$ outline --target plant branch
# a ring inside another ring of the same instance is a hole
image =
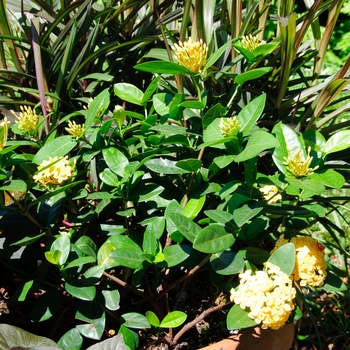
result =
[[[174,337],[171,345],[173,346],[176,345],[181,336],[186,332],[193,327],[199,322],[201,321],[212,313],[221,309],[224,307],[233,303],[233,301],[232,301],[215,306],[214,306],[204,311],[197,317],[195,319],[188,323],[184,326],[182,328]]]

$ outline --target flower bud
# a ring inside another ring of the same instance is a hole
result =
[[[114,110],[113,113],[113,117],[116,124],[119,128],[120,130],[123,125],[126,117],[126,113],[124,108],[122,106],[118,105],[116,105]]]

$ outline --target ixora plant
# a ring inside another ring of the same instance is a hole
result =
[[[313,76],[314,86],[299,92],[298,82],[295,86],[298,110],[287,79],[307,63],[311,48],[304,46],[294,53],[298,66],[292,71],[292,48],[286,44],[286,33],[296,29],[295,16],[291,14],[288,24],[280,23],[281,41],[262,42],[258,37],[237,35],[215,48],[196,36],[175,43],[166,49],[149,52],[134,68],[136,73],[151,74],[153,78],[144,90],[128,82],[119,82],[103,90],[79,110],[58,118],[60,111],[52,111],[56,118],[40,113],[40,106],[23,105],[11,124],[5,116],[0,125],[1,258],[34,261],[31,270],[22,277],[14,297],[17,302],[34,301],[31,318],[35,322],[55,320],[53,328],[61,331],[56,342],[61,349],[81,349],[85,340],[101,341],[99,348],[113,346],[131,350],[159,343],[173,350],[186,332],[213,312],[224,311],[227,329],[233,330],[259,326],[276,330],[301,318],[303,307],[308,308],[308,292],[321,288],[334,292],[347,289],[340,279],[345,273],[326,261],[325,246],[346,253],[337,235],[344,232],[326,217],[329,209],[337,206],[338,197],[323,196],[327,188],[342,189],[346,181],[348,165],[342,157],[342,151],[350,147],[350,131],[327,124],[322,110],[347,86],[343,69],[320,87]],[[203,313],[191,315],[186,302],[190,294],[196,295],[195,283],[200,283]],[[322,224],[331,234],[335,242],[318,241],[311,231],[314,224]],[[276,112],[285,115],[293,114],[298,125],[285,123],[290,119],[276,118]],[[13,331],[15,340],[18,330],[0,328],[1,333]],[[283,60],[280,67],[275,67],[276,57]]]

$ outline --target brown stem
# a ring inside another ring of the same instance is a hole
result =
[[[172,289],[178,285],[183,281],[192,276],[209,260],[210,256],[211,255],[208,255],[196,266],[192,269],[185,275],[180,278],[164,290],[157,296],[155,301],[159,300],[161,298]]]
[[[199,322],[205,318],[210,314],[223,308],[224,307],[233,303],[233,301],[231,301],[226,303],[215,306],[212,307],[204,311],[197,317],[192,321],[183,326],[181,330],[174,337],[171,345],[173,346],[177,344],[177,342],[184,333],[193,327]]]

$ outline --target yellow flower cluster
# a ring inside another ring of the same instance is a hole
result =
[[[61,185],[65,181],[71,178],[74,172],[75,164],[71,166],[67,156],[59,158],[57,156],[53,158],[49,156],[49,160],[45,160],[38,166],[38,170],[43,169],[33,176],[33,178],[35,181],[40,183],[43,187],[47,188],[53,185]]]
[[[81,138],[84,134],[86,129],[85,130],[84,124],[76,124],[75,121],[70,121],[69,119],[68,123],[68,127],[65,128],[66,131],[71,135],[77,139]]]
[[[219,128],[220,126],[221,131],[224,136],[236,136],[240,129],[240,127],[239,123],[236,117],[234,116],[235,117],[225,118],[221,118]]]
[[[260,188],[259,187],[259,191],[262,193],[263,197],[267,202],[267,204],[275,204],[277,201],[282,199],[282,197],[278,190],[277,186],[271,185],[267,185]]]
[[[242,47],[250,51],[251,52],[253,51],[259,46],[260,42],[259,37],[258,35],[254,36],[251,34],[244,36],[242,38],[241,44],[242,42]]]
[[[185,67],[195,74],[200,73],[206,62],[207,57],[208,49],[205,43],[204,44],[201,38],[200,41],[193,42],[191,37],[185,42],[178,41],[180,42],[172,47],[172,49],[175,53],[174,57],[178,63]]]
[[[301,155],[301,151],[299,148],[295,153],[293,157],[289,149],[287,149],[288,153],[288,158],[284,157],[285,162],[282,163],[287,166],[287,170],[296,178],[308,176],[313,174],[315,170],[316,170],[320,167],[319,166],[313,167],[315,168],[310,168],[311,163],[314,157],[310,157],[311,147],[308,147],[307,156],[306,160],[302,159],[305,158]]]
[[[297,292],[292,285],[292,280],[276,266],[269,262],[265,262],[266,271],[257,271],[254,275],[251,270],[247,270],[239,275],[240,279],[240,283],[237,290],[231,289],[231,299],[243,309],[249,309],[248,316],[261,326],[262,329],[270,328],[276,330],[283,326],[286,322],[295,306],[293,301]]]
[[[327,266],[324,255],[324,251],[325,247],[323,246],[316,240],[311,237],[307,236],[294,237],[289,240],[285,239],[282,234],[277,241],[275,247],[271,253],[272,253],[280,247],[289,242],[293,243],[295,245],[296,255],[296,260],[294,269],[292,274],[295,281],[300,281],[300,285],[304,286],[308,285],[318,287],[323,285],[327,274],[326,272]]]
[[[18,118],[18,116],[15,112],[11,110],[11,113],[18,119],[16,123],[18,124],[18,128],[22,131],[28,133],[30,133],[34,131],[38,125],[39,121],[39,117],[33,109],[29,106],[20,106],[21,111]]]

